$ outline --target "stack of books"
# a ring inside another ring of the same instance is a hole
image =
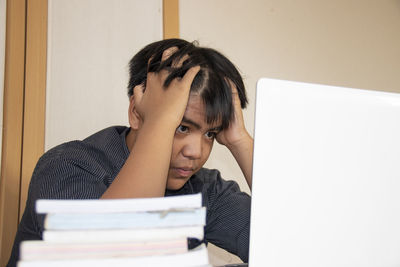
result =
[[[201,194],[159,198],[104,200],[38,200],[36,204],[36,211],[40,214],[45,214],[43,240],[25,241],[21,243],[18,267],[72,266],[76,267],[85,266],[175,266],[209,266],[207,248],[200,242],[204,237],[204,228],[206,217],[206,210],[201,205]],[[189,249],[189,244],[200,244],[199,246]]]

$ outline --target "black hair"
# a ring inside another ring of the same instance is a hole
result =
[[[187,70],[194,66],[199,65],[200,69],[193,81],[190,89],[191,93],[198,93],[201,97],[205,105],[206,113],[206,121],[211,124],[220,120],[222,129],[227,128],[232,120],[235,112],[233,108],[231,82],[235,85],[239,96],[241,107],[245,108],[248,102],[244,85],[241,75],[235,66],[223,55],[217,51],[211,48],[199,47],[195,42],[191,43],[181,39],[168,39],[152,43],[146,46],[135,55],[129,62],[129,71],[128,96],[132,96],[134,87],[141,84],[145,86],[148,72],[158,72],[167,68],[170,73],[165,81],[164,86],[166,88],[172,80],[179,77],[183,77]],[[172,47],[176,47],[179,49],[167,59],[163,61],[161,60],[163,52],[167,49]],[[181,67],[173,67],[174,63],[186,56],[186,57]]]

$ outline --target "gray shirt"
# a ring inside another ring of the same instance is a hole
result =
[[[19,245],[22,240],[38,240],[42,238],[44,216],[35,213],[35,200],[40,199],[99,199],[117,175],[130,154],[125,141],[129,128],[121,126],[115,126],[103,130],[81,141],[73,141],[59,145],[45,153],[38,162],[35,169],[29,186],[28,197],[25,210],[17,232],[10,261],[7,266],[15,266],[19,256]],[[207,209],[205,232],[205,242],[210,242],[240,257],[246,263],[248,259],[250,212],[250,196],[240,190],[236,182],[223,180],[217,170],[202,168],[190,178],[188,182],[180,189],[175,191],[166,190],[165,196],[202,193],[203,204]]]

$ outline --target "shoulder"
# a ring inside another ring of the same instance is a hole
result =
[[[216,202],[231,198],[240,199],[246,200],[246,202],[250,200],[250,196],[246,193],[241,191],[238,183],[232,180],[226,180],[221,177],[221,173],[216,169],[212,169],[202,168],[191,178],[191,183],[195,192],[202,192],[204,204],[208,207],[213,206]]]
[[[129,128],[116,126],[104,129],[94,134],[83,140],[77,140],[61,144],[49,150],[39,159],[32,176],[29,187],[25,211],[21,223],[20,230],[21,234],[31,233],[39,239],[43,226],[43,216],[35,213],[35,204],[36,200],[41,198],[48,199],[92,199],[99,198],[104,192],[122,166],[128,152],[124,140],[124,132]]]
[[[72,152],[75,150],[87,150],[91,149],[98,150],[105,150],[109,149],[114,146],[121,146],[121,134],[129,128],[122,126],[112,126],[99,131],[82,140],[77,140],[66,142],[55,147],[49,150],[46,154],[57,155],[66,154],[66,152]]]
[[[191,179],[192,184],[195,189],[200,187],[204,190],[205,189],[222,191],[220,190],[227,190],[240,191],[239,185],[234,181],[232,180],[227,180],[223,179],[219,170],[215,169],[213,169],[201,168]]]
[[[114,126],[102,130],[82,140],[76,140],[67,142],[59,145],[49,150],[40,158],[39,163],[61,160],[66,161],[72,161],[89,160],[92,158],[97,158],[105,155],[109,157],[118,155],[123,153],[125,145],[121,137],[122,132],[128,128],[121,126]]]
[[[46,152],[39,160],[35,168],[31,181],[31,187],[35,191],[42,192],[39,197],[54,197],[58,194],[51,192],[77,192],[72,188],[81,185],[86,188],[90,185],[101,185],[102,187],[110,183],[119,171],[126,159],[129,153],[127,150],[122,133],[128,128],[124,127],[110,127],[96,133],[83,140],[77,140],[64,143],[53,148]],[[71,190],[67,190],[70,186]]]

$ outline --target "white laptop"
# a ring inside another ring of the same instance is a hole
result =
[[[400,266],[400,94],[311,84],[269,79],[261,79],[257,85],[251,221],[249,267],[335,266]]]

